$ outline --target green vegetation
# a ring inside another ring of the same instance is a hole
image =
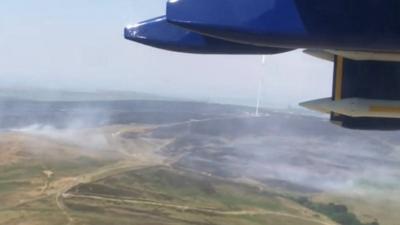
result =
[[[221,181],[204,176],[193,174],[188,174],[184,172],[179,172],[161,167],[153,168],[131,172],[112,177],[90,184],[83,184],[72,190],[80,193],[121,198],[139,198],[154,201],[160,201],[165,203],[184,204],[190,203],[193,206],[208,208],[217,208],[234,210],[243,208],[256,206],[267,210],[280,211],[284,209],[277,197],[266,193],[260,192],[257,188]]]
[[[176,224],[187,225],[192,224],[203,225],[207,224],[252,225],[288,225],[292,224],[301,225],[310,225],[335,224],[323,216],[315,217],[315,213],[308,213],[294,202],[271,193],[265,192],[250,186],[182,171],[178,171],[167,167],[153,167],[112,176],[92,183],[78,185],[68,192],[68,197],[63,201],[69,210],[70,214],[78,224],[103,224],[105,220],[109,224],[130,224],[128,219],[133,219],[136,224]],[[111,222],[107,218],[115,218]]]
[[[42,198],[36,201],[29,202],[25,204],[20,205],[15,208],[15,207],[7,209],[0,209],[0,225],[17,224],[24,224],[23,220],[24,221],[29,221],[28,225],[29,224],[52,225],[64,225],[68,223],[67,218],[63,214],[57,207],[54,200],[54,197],[49,197],[45,198]]]
[[[376,221],[369,223],[363,223],[357,218],[355,214],[351,213],[346,206],[332,203],[326,204],[313,202],[308,199],[309,198],[303,197],[301,198],[295,199],[298,203],[314,211],[318,212],[327,216],[337,223],[344,225],[379,225],[378,221]]]

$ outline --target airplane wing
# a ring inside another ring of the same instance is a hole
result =
[[[203,35],[174,25],[168,22],[165,16],[161,16],[141,23],[136,25],[125,28],[125,38],[137,42],[159,48],[173,51],[190,53],[207,54],[259,54],[261,55],[281,53],[293,50],[292,49],[282,48],[278,48],[263,46],[257,46],[247,45],[235,42],[228,41]]]
[[[400,0],[323,0],[194,0],[169,0],[167,4],[166,15],[125,28],[125,38],[150,46],[180,52],[202,54],[258,54],[269,55],[278,54],[297,49],[306,49],[305,53],[334,62],[334,79],[331,98],[307,102],[302,105],[311,109],[330,113],[332,121],[345,127],[361,129],[400,129],[400,12]]]

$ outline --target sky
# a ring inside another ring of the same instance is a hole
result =
[[[263,80],[262,100],[264,105],[289,106],[293,107],[303,101],[330,96],[332,83],[332,64],[306,55],[299,51],[273,56],[267,56],[265,65],[261,63],[261,56],[224,56],[194,55],[170,52],[152,48],[128,41],[123,38],[123,28],[128,25],[165,14],[165,0],[2,0],[0,11],[0,87],[34,87],[70,90],[118,90],[143,92],[166,96],[181,97],[211,101],[228,100],[243,100],[256,102],[258,84]]]

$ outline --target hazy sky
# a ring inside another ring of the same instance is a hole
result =
[[[268,56],[266,65],[261,65],[261,56],[210,56],[173,53],[151,48],[124,40],[123,33],[124,26],[164,14],[166,0],[2,0],[0,10],[0,86],[32,86],[71,89],[105,89],[138,91],[166,95],[207,99],[234,98],[252,99],[256,97],[258,83],[262,77],[265,81],[263,94],[264,102],[273,103],[279,102],[283,105],[295,105],[301,101],[329,96],[331,92],[332,75],[332,67],[330,63],[307,56],[298,51],[277,56]]]

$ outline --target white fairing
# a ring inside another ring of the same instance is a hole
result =
[[[330,98],[326,98],[302,103],[300,105],[306,108],[317,111],[325,113],[336,113],[347,116],[352,117],[362,117],[385,118],[400,118],[400,101],[374,100],[368,99],[352,98],[334,101]]]

